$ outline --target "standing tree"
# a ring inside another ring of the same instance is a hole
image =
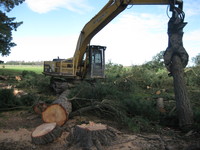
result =
[[[163,69],[164,67],[164,62],[163,57],[164,51],[160,51],[159,53],[152,57],[152,60],[144,64],[143,66],[147,68],[147,69],[151,69],[152,71],[152,69],[156,71],[160,70],[158,69]]]
[[[184,22],[184,13],[180,8],[176,8],[176,7],[172,5],[171,8],[172,12],[172,16],[169,21],[168,24],[168,30],[169,42],[168,47],[165,52],[164,55],[164,62],[171,75],[173,76],[174,85],[174,89],[176,102],[176,106],[178,114],[179,120],[179,126],[182,127],[187,127],[193,124],[193,113],[191,107],[190,102],[187,91],[186,86],[184,79],[184,73],[183,69],[187,66],[189,56],[183,46],[182,38],[183,36],[183,29],[187,23]]]
[[[24,2],[26,0],[0,0],[0,52],[2,56],[6,56],[10,54],[11,48],[12,47],[16,46],[16,44],[12,42],[12,31],[15,30],[16,32],[17,28],[24,22],[14,22],[14,21],[16,18],[15,17],[9,18],[6,14],[5,12],[8,12],[12,10],[15,6],[20,4]]]
[[[193,61],[195,65],[200,65],[200,52],[197,56],[192,58],[192,62]]]

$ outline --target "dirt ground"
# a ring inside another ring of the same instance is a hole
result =
[[[0,113],[0,150],[67,150],[65,149],[74,150],[79,150],[76,145],[68,146],[69,144],[66,139],[68,136],[71,129],[76,125],[86,121],[90,121],[106,123],[112,126],[112,122],[106,122],[97,118],[91,117],[76,117],[67,121],[63,127],[63,132],[61,136],[56,140],[52,143],[44,145],[36,145],[32,144],[31,139],[31,134],[37,126],[41,125],[43,122],[40,116],[28,111],[14,111],[10,112],[4,112]],[[117,129],[120,131],[117,140],[110,143],[110,146],[103,146],[104,150],[200,150],[200,138],[198,134],[192,131],[184,134],[174,130],[170,129],[163,129],[163,134],[132,134],[128,132],[124,129]],[[117,128],[116,124],[113,123],[114,128]],[[90,150],[95,150],[96,148],[94,147]]]

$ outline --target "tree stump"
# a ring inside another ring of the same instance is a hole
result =
[[[86,150],[87,148],[88,150],[90,149],[94,146],[95,146],[97,150],[101,150],[104,148],[101,146],[106,146],[111,144],[112,142],[112,141],[116,140],[117,136],[117,130],[114,129],[104,124],[99,123],[97,124],[93,122],[88,123],[90,124],[86,124],[76,125],[74,129],[70,134],[68,138],[69,143],[72,144],[73,144]]]
[[[68,119],[69,114],[72,110],[72,106],[71,102],[65,97],[68,95],[69,91],[67,90],[65,91],[61,94],[57,100],[56,100],[50,105],[42,112],[42,117],[43,121],[48,123],[52,122],[56,122],[57,124],[57,125],[61,126],[64,125],[64,124]]]
[[[159,112],[163,113],[167,112],[166,111],[164,107],[164,99],[162,98],[158,98],[156,101],[157,109]]]
[[[39,145],[40,144],[46,144],[52,142],[56,139],[61,136],[62,132],[62,130],[55,122],[53,123],[44,123],[36,128],[32,133],[31,137],[32,139],[32,143]]]

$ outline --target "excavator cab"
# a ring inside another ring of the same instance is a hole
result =
[[[59,77],[67,79],[80,79],[80,78],[84,79],[84,78],[88,79],[101,78],[105,78],[104,70],[105,68],[105,52],[106,47],[104,46],[90,45],[92,46],[88,46],[84,57],[81,65],[80,66],[78,70],[80,70],[78,72],[74,73],[74,69],[73,66],[74,66],[73,62],[73,58],[65,59],[55,59],[52,61],[45,61],[44,64],[44,70],[43,74],[50,76],[54,78],[58,78]]]
[[[87,53],[89,57],[88,58],[89,64],[87,64],[87,71],[86,78],[105,78],[104,69],[105,71],[105,53],[106,47],[104,46],[90,45],[89,47],[88,45]]]

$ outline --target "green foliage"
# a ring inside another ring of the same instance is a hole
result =
[[[17,68],[12,69],[8,70],[4,70],[5,68],[1,71],[1,75],[7,76],[10,78],[7,80],[3,82],[9,82],[10,85],[11,83],[15,86],[14,87],[22,89],[27,94],[19,96],[15,96],[13,92],[15,90],[13,89],[0,89],[0,111],[7,110],[17,109],[30,108],[36,102],[40,100],[40,101],[44,101],[48,103],[50,103],[51,100],[52,102],[51,98],[48,97],[50,93],[49,85],[50,81],[50,78],[46,77],[41,74],[37,74],[36,72],[31,71],[27,71],[17,70]],[[22,80],[20,81],[16,81],[15,78],[16,75],[21,77]],[[45,93],[45,95],[41,95],[41,93]]]
[[[126,71],[126,69],[122,66],[124,65],[116,64],[115,64],[111,62],[110,62],[106,64],[106,68],[105,73],[106,71],[106,77],[109,78],[113,79],[114,78],[118,78],[122,76]]]
[[[25,106],[33,106],[33,105],[37,100],[38,102],[39,97],[38,99],[38,96],[32,93],[29,93],[29,94],[22,96],[19,100],[20,104],[18,105]]]
[[[5,56],[10,54],[10,51],[12,47],[16,46],[16,44],[12,42],[13,38],[12,37],[12,32],[13,30],[16,31],[18,27],[23,23],[21,22],[14,22],[15,18],[14,17],[10,18],[4,12],[0,10],[0,52],[2,56]],[[1,0],[0,3],[0,8],[4,8],[7,12],[11,10],[16,5],[22,4],[21,3],[25,0]]]
[[[130,130],[137,133],[144,132],[155,132],[159,131],[160,128],[158,124],[157,126],[156,123],[151,121],[151,120],[144,119],[142,116],[136,116],[132,118],[126,118],[125,122],[129,129]]]
[[[185,75],[188,87],[189,86],[199,87],[200,85],[200,66],[196,66],[194,67],[186,68]]]
[[[1,89],[0,92],[0,108],[9,108],[15,106],[17,102],[16,99],[16,98],[13,93],[13,89]]]
[[[78,92],[78,97],[80,98],[84,98],[94,100],[100,101],[104,99],[119,99],[123,97],[124,96],[123,92],[118,90],[118,88],[115,84],[111,82],[107,83],[108,82],[103,82],[97,81],[96,83],[92,83],[84,82],[80,83],[79,86],[78,86],[71,91],[71,95],[76,95]],[[84,105],[89,103],[90,105],[91,101],[88,101],[88,103],[84,101],[83,104]],[[79,105],[81,105],[81,99]],[[75,104],[74,106],[76,106]]]
[[[161,69],[164,69],[165,65],[164,66],[164,61],[163,57],[164,51],[161,51],[161,52],[154,56],[153,56],[152,60],[144,64],[143,66],[148,69],[151,70],[157,71]]]
[[[103,118],[106,118],[117,121],[122,124],[129,127],[132,131],[139,132],[144,127],[145,129],[150,131],[154,128],[153,125],[149,124],[149,120],[154,121],[159,121],[159,114],[155,108],[155,102],[152,100],[146,100],[147,94],[137,94],[140,88],[133,84],[133,86],[131,81],[127,81],[121,86],[124,80],[119,80],[119,77],[115,77],[116,80],[112,81],[105,80],[100,82],[98,81],[95,83],[82,82],[82,83],[71,91],[71,96],[72,98],[75,94],[77,99],[72,101],[73,105],[73,111],[79,110],[80,108],[89,107],[95,107],[87,112],[93,114],[91,115],[96,115]],[[128,85],[126,82],[130,82]],[[129,85],[129,84],[131,84],[131,89]],[[126,84],[129,87],[126,88]]]
[[[125,105],[125,107],[127,110],[128,115],[132,117],[137,116],[143,116],[141,117],[145,118],[149,120],[156,121],[159,119],[159,115],[158,110],[157,112],[155,105],[156,107],[155,101],[151,100],[142,99],[144,98],[142,96],[138,96],[136,95],[131,98],[133,99],[126,99],[122,101],[123,105]]]
[[[43,75],[35,73],[36,72],[30,71],[23,71],[21,75],[22,75],[22,81],[19,82],[17,86],[22,88],[26,88],[31,89],[36,88],[42,92],[43,91],[44,93],[45,89],[46,91],[48,87],[50,82],[50,78],[46,77],[43,76]]]
[[[2,7],[8,12],[15,7],[15,6],[20,4],[24,2],[26,0],[0,0],[0,7]]]
[[[33,104],[37,101],[38,101],[39,97],[34,94],[29,94],[18,97],[16,97],[13,93],[13,89],[0,89],[0,110],[4,110],[8,109],[9,111],[9,108],[17,108],[28,107],[33,106]]]
[[[196,66],[199,65],[200,65],[200,52],[197,56],[192,58],[192,60]]]
[[[167,71],[164,69],[160,70],[159,68],[157,71],[148,69],[148,67],[144,66],[132,66],[131,70],[129,72],[128,71],[126,75],[129,80],[136,85],[144,89],[148,86],[156,88],[161,88],[159,89],[165,88],[170,86],[171,88],[172,82],[172,78],[169,78],[168,75]]]

